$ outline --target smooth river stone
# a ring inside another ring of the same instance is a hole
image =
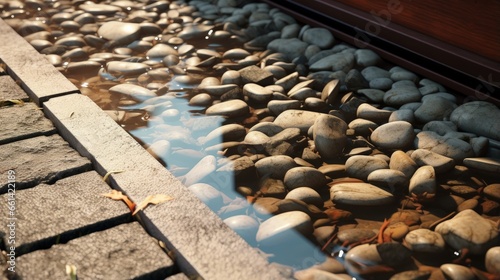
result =
[[[230,141],[239,141],[246,136],[246,129],[242,125],[236,124],[228,124],[219,127],[211,131],[206,137],[201,137],[197,140],[203,145],[208,146],[220,143]]]
[[[356,135],[368,136],[379,126],[374,122],[369,120],[358,118],[351,121],[348,125],[349,129],[354,129]]]
[[[323,173],[316,169],[311,167],[294,167],[286,172],[284,178],[284,183],[288,190],[292,190],[299,187],[309,187],[313,189],[318,190],[326,186],[327,180]]]
[[[263,246],[271,246],[291,242],[291,245],[298,240],[295,238],[302,238],[298,233],[308,235],[312,234],[313,230],[311,219],[306,213],[299,211],[290,211],[272,217],[261,223],[256,236],[256,241],[260,243]]]
[[[380,126],[375,129],[372,133],[370,138],[374,145],[382,149],[386,149],[393,150],[403,149],[409,147],[414,142],[415,134],[412,126],[409,122],[403,121],[395,121]]]
[[[358,155],[354,156],[350,156],[345,163],[346,171],[349,176],[360,179],[365,181],[370,173],[376,170],[381,169],[388,169],[389,167],[388,163],[384,160],[376,157],[363,155]]]
[[[218,103],[213,105],[206,110],[206,115],[219,115],[229,117],[239,117],[247,115],[249,112],[249,108],[247,104],[243,101],[238,99],[233,99],[235,100],[230,100],[223,102]]]
[[[357,65],[364,68],[370,66],[374,66],[378,64],[381,60],[380,56],[376,53],[373,51],[369,49],[359,49],[354,52]]]
[[[333,185],[330,189],[330,196],[331,200],[335,203],[339,203],[348,205],[369,206],[375,206],[386,205],[392,203],[395,197],[390,193],[378,187],[368,183],[340,183]]]
[[[431,195],[435,194],[437,190],[436,175],[433,166],[423,166],[418,168],[413,175],[410,180],[409,185],[409,193],[419,196],[420,195],[424,195],[428,194]]]
[[[444,173],[452,169],[456,165],[453,159],[444,156],[425,149],[418,149],[412,152],[411,157],[419,166],[429,165],[434,167],[436,173],[439,174]]]
[[[83,4],[79,6],[80,9],[90,14],[95,15],[113,15],[118,12],[122,11],[123,10],[119,7],[111,5],[101,4],[97,4],[91,3],[93,4]],[[90,3],[92,2],[87,2]]]
[[[297,38],[283,39],[276,39],[270,42],[266,47],[271,50],[276,52],[285,54],[291,60],[304,54],[305,51],[309,44]]]
[[[270,100],[272,101],[268,102],[267,106],[269,110],[273,115],[277,116],[283,112],[287,110],[295,109],[299,109],[301,106],[301,102],[298,100]]]
[[[157,44],[150,49],[146,52],[146,56],[150,59],[158,59],[158,58],[162,59],[167,56],[170,55],[178,55],[178,51],[169,45],[160,43],[161,44]]]
[[[317,191],[309,187],[301,187],[291,190],[285,197],[285,199],[293,199],[302,201],[308,204],[312,204],[318,207],[323,207],[323,200]]]
[[[386,92],[384,96],[384,104],[395,107],[399,107],[407,103],[416,102],[420,101],[422,96],[418,88],[414,87],[403,87],[399,88],[394,88]]]
[[[262,122],[253,126],[249,131],[257,131],[262,132],[268,136],[273,136],[283,131],[284,130],[282,127],[271,122]]]
[[[475,275],[470,268],[461,265],[449,263],[440,266],[440,269],[446,279],[457,280],[473,280],[477,279]]]
[[[256,162],[255,165],[258,175],[261,177],[268,175],[272,178],[283,180],[287,171],[297,166],[296,162],[291,157],[284,155],[277,155],[273,156],[266,157]]]
[[[326,114],[315,112],[299,110],[287,110],[282,113],[278,115],[274,121],[275,124],[280,126],[283,128],[299,128],[302,134],[306,134],[309,129],[314,123],[317,117],[321,116]]]
[[[237,215],[224,219],[224,223],[241,236],[246,240],[250,241],[250,242],[254,241],[259,227],[258,221],[251,217],[247,215]]]
[[[265,102],[269,101],[272,97],[273,95],[273,91],[260,85],[252,83],[248,83],[243,86],[243,94],[249,97],[249,99],[253,100],[257,102]]]
[[[428,96],[428,98],[422,98],[422,105],[414,112],[416,120],[421,123],[426,123],[434,120],[441,121],[448,118],[456,107],[456,104],[448,100],[438,96]]]
[[[212,186],[208,184],[204,183],[197,183],[188,187],[189,190],[199,199],[207,205],[212,209],[220,209],[220,208],[223,204],[223,200],[221,192]]]
[[[496,158],[480,157],[478,158],[465,158],[463,162],[465,166],[483,171],[496,173],[500,172],[500,159]]]
[[[137,75],[145,73],[149,70],[149,66],[143,63],[133,62],[115,61],[111,61],[106,64],[106,70],[110,73],[114,75]]]
[[[347,139],[346,132],[348,127],[346,123],[341,119],[331,115],[322,115],[315,119],[313,130],[313,136],[315,147],[323,159],[332,159],[340,157],[347,143]]]
[[[450,120],[456,124],[460,130],[474,133],[478,135],[487,137],[495,140],[500,141],[500,119],[500,110],[498,107],[491,103],[483,101],[473,101],[462,105],[455,109],[450,116]]]
[[[372,184],[382,187],[389,187],[393,193],[396,190],[400,190],[406,187],[408,183],[408,179],[404,173],[400,171],[391,169],[379,169],[370,173],[367,178],[367,181]]]
[[[114,21],[110,21],[112,22],[107,22],[102,25],[98,30],[98,36],[110,41],[115,41],[119,45],[125,45],[131,43],[139,38],[140,32],[140,25],[135,23],[130,23]]]
[[[494,183],[496,184],[491,184],[486,186],[483,190],[484,194],[491,198],[492,199],[500,202],[500,184],[498,183]]]
[[[485,264],[486,270],[490,273],[497,275],[500,275],[500,246],[490,248],[486,253],[485,258]]]
[[[119,84],[110,88],[109,91],[111,93],[125,95],[135,100],[140,101],[144,101],[153,97],[157,96],[154,92],[150,90],[140,86],[132,84]]]
[[[443,238],[439,233],[426,229],[421,228],[411,231],[406,235],[404,239],[405,243],[412,251],[417,252],[425,252],[429,253],[440,252],[444,250],[445,246],[445,242]]]
[[[474,157],[475,155],[471,145],[469,143],[457,138],[448,138],[431,131],[422,131],[417,134],[415,140],[415,148],[426,149],[444,156],[454,159],[457,163],[461,163],[464,159],[470,157]]]
[[[340,70],[346,73],[350,71],[354,65],[354,55],[352,54],[344,53],[336,53],[321,59],[309,66],[310,71],[315,72],[321,71],[325,70],[336,71]]]
[[[417,170],[419,166],[417,165],[413,159],[404,152],[402,151],[395,151],[391,156],[390,158],[389,167],[391,169],[400,171],[405,174],[406,178],[411,178],[416,170]]]
[[[333,36],[330,31],[324,28],[309,28],[304,32],[302,36],[302,40],[307,43],[318,46],[322,49],[326,49],[332,47],[333,44],[335,40]]]
[[[440,223],[435,229],[435,231],[441,234],[448,245],[457,250],[465,248],[469,249],[472,254],[483,254],[491,247],[495,245],[498,241],[498,230],[494,222],[484,218],[472,210],[466,209],[458,214],[450,220]]]
[[[255,145],[262,145],[269,141],[270,139],[270,137],[263,133],[259,131],[250,131],[245,137],[243,142],[246,144]]]
[[[371,266],[376,266],[382,264],[383,262],[377,249],[377,245],[373,244],[362,244],[353,248],[349,250],[345,256],[345,266],[348,272],[352,275],[356,275],[360,272],[359,267],[368,268]]]
[[[372,121],[376,123],[386,123],[392,113],[392,111],[379,109],[373,106],[366,103],[363,103],[357,108],[356,115],[359,118],[368,120]]]

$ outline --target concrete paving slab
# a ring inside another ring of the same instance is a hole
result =
[[[0,68],[0,106],[2,106],[2,101],[13,100],[17,100],[28,101],[29,99],[28,95],[22,90],[10,76],[6,75],[2,76],[2,71]]]
[[[0,174],[7,174],[8,170],[14,170],[16,179],[16,190],[32,187],[40,183],[47,183],[51,184],[60,179],[76,174],[91,170],[91,164],[89,160],[81,156],[65,141],[58,135],[53,135],[49,136],[40,136],[33,138],[18,141],[6,144],[0,146]],[[7,192],[8,183],[5,179],[0,185],[0,194]]]
[[[59,96],[71,93],[76,93],[80,91],[68,80],[24,39],[19,35],[4,21],[0,19],[0,55],[0,59],[7,67],[7,72],[15,79],[21,81],[22,87],[36,104],[40,106],[45,101],[55,96]]]
[[[0,230],[8,238],[10,230],[6,227],[10,221],[15,221],[15,236],[16,252],[18,256],[35,250],[48,248],[57,243],[64,243],[70,240],[95,231],[106,229],[131,220],[131,213],[127,206],[121,201],[112,200],[101,195],[110,191],[111,189],[94,170],[60,180],[52,185],[41,184],[29,189],[18,190],[14,193],[10,192],[1,196],[4,201],[8,201],[8,198],[15,198],[15,210],[13,215],[2,215]],[[3,241],[8,245],[8,240]]]
[[[137,222],[123,224],[104,231],[96,232],[73,240],[65,244],[56,245],[46,250],[40,250],[19,257],[16,261],[16,270],[21,279],[70,279],[66,274],[66,265],[75,265],[78,279],[93,279],[97,280],[120,279],[161,279],[178,272],[173,262],[154,240],[144,230]]]
[[[26,103],[21,106],[19,105],[0,107],[0,122],[2,125],[2,130],[0,130],[0,145],[20,140],[34,137],[42,135],[49,135],[54,134],[56,130],[52,123],[46,118],[40,108],[33,103]]]
[[[219,217],[197,198],[178,180],[93,102],[86,96],[75,94],[54,98],[44,103],[45,112],[66,140],[82,154],[90,157],[100,175],[110,171],[124,171],[110,176],[112,186],[125,192],[136,204],[149,195],[161,193],[175,197],[170,201],[149,207],[139,214],[142,221],[149,233],[165,243],[168,249],[174,252],[176,262],[187,275],[197,274],[206,279],[284,279],[279,271],[271,266],[264,257],[226,226]]]

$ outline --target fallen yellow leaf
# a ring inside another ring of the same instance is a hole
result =
[[[173,197],[163,194],[158,194],[154,195],[150,195],[138,204],[135,210],[132,214],[133,215],[135,215],[138,211],[142,210],[147,207],[147,205],[151,204],[155,204],[156,205],[160,203],[167,202],[165,201],[173,200]]]
[[[129,208],[132,213],[135,209],[136,205],[125,195],[121,192],[113,189],[108,193],[101,194],[102,196],[113,199],[114,200],[121,200],[125,202]]]

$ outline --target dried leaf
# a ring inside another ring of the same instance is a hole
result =
[[[155,195],[150,195],[138,204],[135,210],[132,214],[133,215],[135,215],[138,211],[142,210],[147,207],[147,205],[151,204],[155,204],[156,205],[173,199],[173,197],[163,194],[157,194]]]
[[[77,269],[75,265],[66,265],[66,275],[68,275],[70,280],[74,280],[78,279],[77,276]]]
[[[9,99],[8,101],[14,104],[17,104],[22,106],[24,105],[24,101],[19,99]]]
[[[125,171],[123,170],[112,170],[108,172],[107,172],[103,178],[103,181],[106,182],[108,177],[112,174],[115,174],[120,173]]]
[[[109,193],[101,194],[102,196],[113,199],[114,200],[121,200],[125,202],[129,208],[131,212],[133,212],[135,208],[136,205],[125,195],[121,192],[113,189]]]

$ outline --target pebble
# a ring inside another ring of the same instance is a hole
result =
[[[335,39],[331,33],[327,29],[323,28],[309,28],[303,33],[302,38],[303,41],[309,44],[315,45],[321,48],[322,49],[326,49],[332,47],[335,41]]]
[[[273,51],[287,55],[288,59],[292,59],[296,57],[300,57],[305,51],[309,44],[297,38],[293,38],[287,39],[280,38],[271,41],[267,46],[267,48]]]
[[[106,64],[106,69],[110,74],[119,76],[122,75],[138,75],[144,73],[148,71],[150,67],[147,65],[143,63],[135,62],[115,61],[111,61]]]
[[[255,163],[256,170],[260,177],[263,177],[268,175],[273,178],[283,180],[287,171],[297,166],[296,162],[291,157],[283,155],[277,155],[275,156],[271,156],[261,159]]]
[[[206,109],[206,115],[219,115],[231,118],[232,117],[239,117],[247,115],[249,112],[249,107],[245,102],[241,100],[236,99],[234,100],[230,100],[223,102],[215,104]]]
[[[463,164],[468,167],[488,172],[496,173],[500,172],[500,160],[497,158],[493,158],[481,157],[479,158],[466,158],[463,160]]]
[[[470,157],[474,157],[474,152],[471,145],[469,143],[457,138],[447,138],[436,133],[431,131],[423,131],[416,135],[415,143],[416,148],[421,149],[426,149],[444,156],[454,159],[457,163],[461,163],[464,159]]]
[[[355,155],[357,156],[353,156],[349,157],[345,163],[346,172],[349,176],[363,180],[366,180],[369,174],[374,171],[380,169],[388,169],[389,167],[388,163],[385,160],[371,156],[359,155]]]
[[[416,229],[409,232],[404,238],[405,243],[411,250],[415,252],[434,253],[442,252],[445,248],[445,242],[442,236],[438,233],[428,229],[420,228],[422,229]]]
[[[156,94],[152,91],[140,86],[132,84],[119,84],[110,88],[109,91],[111,93],[124,95],[138,101],[144,101],[153,97],[156,97]]]
[[[490,198],[496,201],[499,201],[500,203],[500,184],[496,183],[497,184],[491,184],[486,186],[483,190],[484,194],[488,196]]]
[[[420,100],[422,96],[420,92],[417,87],[411,86],[413,87],[401,87],[391,89],[386,92],[383,99],[385,104],[390,106],[399,107],[408,103],[421,101]]]
[[[351,228],[347,229],[344,229],[339,231],[337,235],[337,237],[341,243],[356,243],[362,241],[367,240],[375,236],[376,234],[373,230],[369,229],[361,228]]]
[[[290,211],[270,217],[270,218],[260,224],[256,237],[256,241],[263,246],[274,246],[280,244],[292,242],[293,243],[298,238],[302,238],[297,234],[300,233],[307,235],[312,234],[313,230],[311,219],[306,213],[299,211]]]
[[[333,202],[347,205],[368,206],[375,206],[386,205],[392,203],[395,197],[390,193],[379,188],[373,185],[366,183],[338,183],[331,186],[330,191],[330,197]]]
[[[449,264],[444,264],[439,267],[447,279],[456,280],[472,280],[477,279],[475,275],[468,267],[456,264],[451,264],[447,263]]]
[[[301,102],[298,100],[272,100],[268,102],[267,106],[273,115],[277,116],[284,112],[285,111],[289,110],[298,109],[301,107]]]
[[[347,271],[352,275],[358,275],[360,271],[358,268],[360,265],[365,268],[382,264],[382,260],[377,250],[377,245],[367,244],[363,244],[353,248],[349,250],[345,256],[345,266]]]
[[[422,104],[415,112],[415,117],[417,121],[421,123],[425,123],[436,120],[439,121],[443,120],[448,119],[451,114],[456,107],[456,105],[450,101],[439,96],[425,96],[427,97],[422,99]]]
[[[300,187],[309,187],[315,190],[318,190],[326,186],[327,181],[324,175],[318,170],[314,168],[310,167],[295,167],[290,169],[285,173],[284,180],[285,185],[289,191]]]
[[[212,186],[208,184],[202,183],[198,183],[188,186],[188,189],[197,197],[212,209],[220,209],[220,208],[223,204],[223,200],[221,192],[216,189]]]
[[[478,135],[487,137],[495,140],[500,141],[500,122],[496,121],[500,118],[500,110],[494,104],[483,101],[475,101],[466,103],[458,107],[451,113],[450,120],[456,124],[460,130],[474,133]],[[477,116],[482,116],[481,118],[477,118]]]
[[[377,66],[367,66],[369,67],[365,67],[361,72],[361,73],[365,78],[367,81],[371,81],[375,79],[382,78],[390,78],[390,74],[391,75],[388,71]]]
[[[409,193],[417,196],[425,200],[428,196],[432,196],[436,193],[437,189],[436,176],[435,171],[433,167],[428,165],[426,166],[422,166],[416,170],[410,180],[409,185]]]
[[[359,50],[356,50],[354,56],[355,54],[356,63],[358,66],[363,67],[374,66],[381,62],[381,59],[379,55],[373,51],[369,49],[358,49]]]
[[[412,146],[415,136],[413,126],[409,122],[403,121],[395,121],[380,126],[375,129],[371,135],[371,139],[374,145],[381,149],[393,150],[397,150],[406,148]]]
[[[258,102],[265,102],[269,101],[272,97],[273,95],[273,91],[267,88],[261,86],[257,84],[249,83],[248,83],[243,86],[243,94],[247,96],[252,100]]]
[[[386,123],[393,111],[378,109],[373,106],[366,103],[362,103],[357,109],[356,116],[359,118],[366,119],[372,121],[376,123]]]
[[[404,152],[400,150],[392,153],[391,158],[390,156],[389,168],[395,170],[402,171],[400,172],[404,173],[407,178],[411,178],[416,170],[417,170],[419,166],[417,165],[413,159]]]
[[[340,157],[347,143],[346,131],[348,126],[343,120],[334,116],[328,115],[321,115],[315,119],[313,130],[313,136],[315,147],[323,159],[331,159]]]
[[[455,165],[455,163],[453,159],[433,152],[428,150],[422,149],[418,149],[413,151],[411,155],[411,159],[413,159],[417,165],[421,166],[428,165],[432,166],[437,174],[442,174],[451,170]]]
[[[323,205],[323,201],[320,195],[313,188],[307,187],[298,187],[288,192],[286,196],[285,195],[285,199],[294,199],[302,201],[308,204],[312,204],[318,207],[322,207]]]
[[[452,246],[456,251],[465,248],[469,249],[472,254],[483,254],[498,241],[498,231],[494,223],[490,220],[484,218],[472,210],[467,209],[459,213],[451,219],[443,222],[436,226],[435,231],[441,234],[448,245]]]
[[[368,120],[360,118],[357,118],[350,122],[348,125],[349,128],[354,130],[355,131],[355,135],[369,136],[378,126],[375,122]]]
[[[224,223],[241,236],[246,240],[250,241],[254,241],[259,228],[259,224],[257,220],[247,215],[236,215],[231,217],[224,219]]]
[[[314,123],[317,117],[323,114],[322,113],[300,110],[287,110],[282,113],[275,118],[274,123],[283,128],[299,128],[302,134],[306,134],[309,129]]]
[[[408,122],[412,124],[415,122],[414,112],[412,110],[408,109],[399,109],[399,110],[392,112],[392,113],[389,118],[388,122],[400,121],[404,121]]]
[[[369,183],[373,184],[382,188],[389,188],[393,193],[397,190],[401,190],[408,185],[408,179],[405,174],[400,171],[391,169],[379,169],[372,172],[368,175],[367,180]]]
[[[486,253],[485,258],[485,263],[486,269],[489,273],[497,275],[500,275],[500,246],[490,248]]]
[[[340,70],[346,73],[353,68],[354,64],[354,55],[350,54],[349,56],[344,53],[336,53],[338,54],[333,54],[324,58],[323,58],[309,66],[309,69],[314,72],[328,70],[332,71],[336,71]]]
[[[97,34],[101,37],[109,41],[114,41],[118,45],[125,45],[131,43],[135,40],[139,38],[140,32],[140,25],[135,23],[131,23],[114,21],[110,21],[103,24],[99,28]]]

